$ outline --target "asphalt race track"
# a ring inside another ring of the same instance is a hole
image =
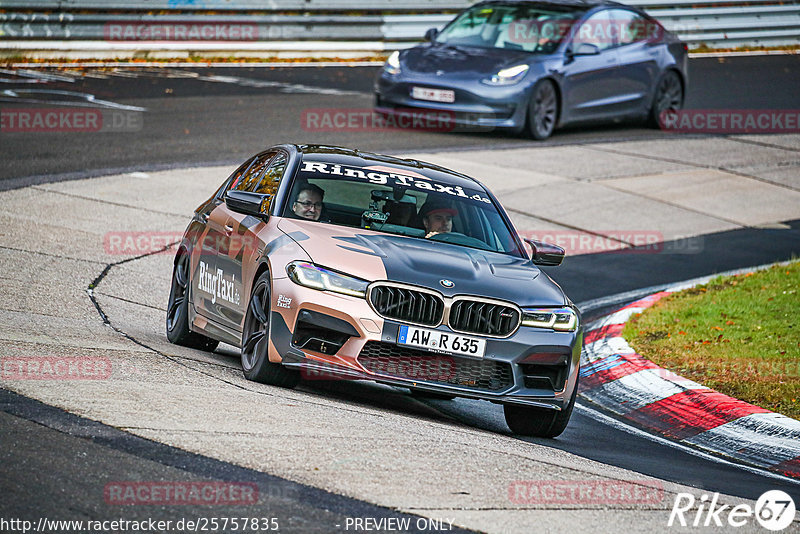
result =
[[[66,303],[85,301],[79,315],[97,322],[99,333],[105,317],[119,333],[119,347],[99,334],[100,346],[122,351],[133,358],[131,376],[192,386],[197,394],[208,381],[209,399],[197,399],[196,405],[213,411],[212,399],[258,399],[257,407],[314,405],[298,416],[305,426],[330,427],[340,418],[351,427],[356,445],[338,460],[320,459],[320,479],[301,471],[314,458],[299,453],[297,473],[283,460],[272,470],[258,446],[259,430],[235,426],[248,420],[246,410],[231,412],[228,427],[223,413],[208,416],[221,426],[217,435],[198,421],[196,448],[183,427],[172,434],[132,420],[136,407],[104,424],[81,416],[90,413],[109,413],[114,406],[86,406],[71,413],[0,388],[1,517],[76,519],[157,519],[177,521],[189,517],[255,516],[251,506],[114,506],[102,497],[102,487],[115,481],[237,481],[258,487],[258,516],[280,517],[282,532],[345,531],[350,517],[409,519],[456,517],[456,523],[476,530],[525,532],[533,516],[548,531],[560,526],[587,529],[617,513],[609,528],[644,532],[665,524],[673,495],[687,487],[722,494],[731,502],[752,501],[769,489],[782,489],[800,503],[800,483],[698,455],[651,438],[581,404],[565,433],[556,440],[512,439],[497,407],[478,402],[418,400],[401,391],[365,383],[340,382],[305,384],[297,392],[281,393],[243,381],[232,349],[210,355],[172,348],[157,330],[167,296],[160,292],[169,276],[169,255],[157,255],[130,262],[100,254],[94,260],[86,250],[69,255],[56,243],[70,239],[69,226],[35,254],[25,247],[23,238],[0,231],[3,254],[30,255],[31,271],[51,272],[54,283],[77,277],[81,288],[97,284],[99,297],[90,305],[85,294],[65,295],[53,315],[73,316]],[[559,132],[544,145],[500,133],[446,133],[410,131],[312,131],[301,119],[310,110],[368,110],[374,67],[290,69],[247,68],[98,71],[86,76],[49,70],[43,75],[8,71],[1,74],[0,101],[3,110],[85,103],[124,120],[117,131],[68,133],[0,133],[0,189],[13,195],[2,212],[4,222],[17,217],[29,224],[57,225],[57,214],[14,211],[56,191],[64,201],[48,203],[52,210],[86,208],[92,186],[75,181],[75,188],[10,191],[21,187],[125,173],[153,173],[216,165],[215,173],[197,172],[196,183],[204,188],[172,202],[169,187],[157,186],[152,209],[141,209],[148,198],[146,185],[113,188],[124,181],[103,182],[103,204],[89,224],[102,225],[103,214],[153,218],[154,224],[185,226],[195,197],[203,199],[224,176],[223,170],[265,146],[280,142],[321,142],[389,153],[450,152],[668,139],[673,135],[632,124],[573,129]],[[727,270],[786,260],[800,253],[800,219],[772,227],[744,227],[705,234],[700,254],[588,254],[571,257],[562,267],[547,270],[577,303]],[[687,107],[698,109],[798,109],[800,56],[693,59]],[[511,506],[508,497],[476,494],[477,480],[498,481],[492,454],[498,455],[506,469],[518,458],[521,476],[507,475],[506,480],[611,478],[661,480],[669,503],[630,507]],[[382,464],[361,450],[376,427],[386,430],[373,445],[388,455],[393,446],[385,440],[411,434],[429,447],[430,457],[415,461],[402,476],[403,466]],[[190,412],[196,403],[184,393],[170,399],[170,387],[152,390],[159,398],[136,397],[141,406],[158,406],[168,415],[185,403]],[[428,507],[391,492],[405,479],[420,481],[407,491],[436,496]],[[48,290],[15,286],[6,298],[36,301]],[[441,444],[461,456],[447,459],[431,432],[441,432]],[[8,331],[5,337],[14,350],[28,341]],[[53,398],[69,399],[70,388],[54,388]],[[312,435],[299,430],[293,440],[313,439]],[[185,172],[180,184],[187,187],[194,179]],[[42,337],[58,330],[42,326]],[[149,285],[154,273],[165,280]],[[4,255],[0,265],[13,265]],[[3,328],[13,323],[5,314]],[[470,446],[481,453],[469,457]],[[245,451],[253,461],[240,460]]]
[[[0,189],[67,178],[179,167],[187,165],[234,164],[265,146],[285,142],[326,143],[392,153],[425,151],[446,148],[468,150],[472,148],[542,146],[530,140],[496,133],[448,134],[413,130],[361,131],[356,129],[334,132],[312,131],[302,120],[304,110],[370,110],[372,103],[372,86],[377,68],[309,68],[281,69],[232,67],[220,69],[123,69],[119,72],[92,72],[90,78],[64,71],[45,83],[20,83],[40,80],[0,72],[0,105],[3,109],[42,107],[70,100],[77,103],[86,97],[21,91],[71,92],[148,109],[132,129],[112,132],[83,132],[76,136],[59,133],[17,133],[3,136],[1,145],[4,158],[0,173]],[[692,109],[795,109],[798,103],[796,87],[800,86],[800,55],[729,58],[703,58],[690,61],[690,87],[685,106]],[[560,132],[545,143],[549,145],[664,137],[671,135],[634,124],[581,128]],[[21,90],[17,97],[6,96],[7,90]],[[319,87],[327,88],[331,94],[319,94]]]

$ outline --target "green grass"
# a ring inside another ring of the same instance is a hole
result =
[[[667,296],[643,313],[632,318],[623,331],[623,335],[637,352],[661,366],[723,393],[800,420],[800,262],[795,262],[749,274],[715,279],[707,284]]]

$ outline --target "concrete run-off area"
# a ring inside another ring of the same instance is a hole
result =
[[[359,401],[305,385],[290,391],[249,382],[243,379],[235,349],[225,346],[210,354],[169,344],[163,332],[172,265],[172,252],[158,253],[159,248],[178,239],[194,210],[232,170],[231,166],[122,175],[30,187],[1,193],[0,276],[0,358],[90,359],[92,368],[60,380],[3,379],[3,387],[68,411],[168,445],[380,505],[436,519],[448,518],[463,527],[490,532],[562,531],[571,528],[647,533],[666,523],[677,493],[696,490],[576,456],[538,442],[458,425],[422,404],[412,411],[406,393],[387,387],[380,403]],[[800,218],[800,136],[684,139],[564,147],[418,154],[414,156],[470,174],[496,191],[520,231],[531,236],[559,235],[573,254],[604,252],[603,246],[650,245],[656,253],[661,242],[695,238],[701,248],[704,234],[748,226],[773,225]],[[565,484],[630,489],[601,501],[544,499],[545,489]],[[92,293],[111,325],[105,324],[86,290],[109,268]],[[719,503],[739,504],[744,500],[722,495]]]

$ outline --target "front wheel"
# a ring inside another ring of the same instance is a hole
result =
[[[683,102],[683,87],[679,75],[674,71],[670,70],[665,73],[659,81],[655,93],[649,119],[650,125],[655,128],[663,127],[665,120],[665,115],[671,114],[675,114],[682,108]]]
[[[533,89],[529,105],[528,114],[528,128],[530,136],[537,140],[544,140],[551,136],[555,128],[558,114],[558,100],[555,86],[552,81],[546,79],[538,82]]]
[[[184,251],[178,258],[175,263],[167,309],[166,324],[166,336],[169,341],[176,344],[212,352],[220,342],[190,330],[188,317],[190,276],[189,275],[190,255]]]
[[[570,419],[575,402],[578,386],[576,382],[569,404],[561,412],[548,409],[514,405],[504,405],[504,413],[507,424],[514,434],[533,437],[554,438],[561,434],[565,429]]]
[[[287,388],[294,388],[299,381],[300,376],[298,372],[287,368],[280,364],[271,362],[268,356],[269,339],[270,289],[270,281],[269,272],[264,272],[257,280],[254,286],[246,314],[242,339],[241,360],[244,376],[249,380]]]

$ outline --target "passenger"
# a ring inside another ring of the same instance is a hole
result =
[[[292,210],[297,217],[310,220],[319,221],[323,207],[323,200],[325,191],[320,187],[316,185],[307,183],[301,186],[296,198],[292,205]]]
[[[420,209],[419,213],[421,217],[426,233],[426,239],[439,233],[448,233],[452,231],[452,220],[458,213],[457,209],[449,202],[440,198],[433,198],[426,201]]]

